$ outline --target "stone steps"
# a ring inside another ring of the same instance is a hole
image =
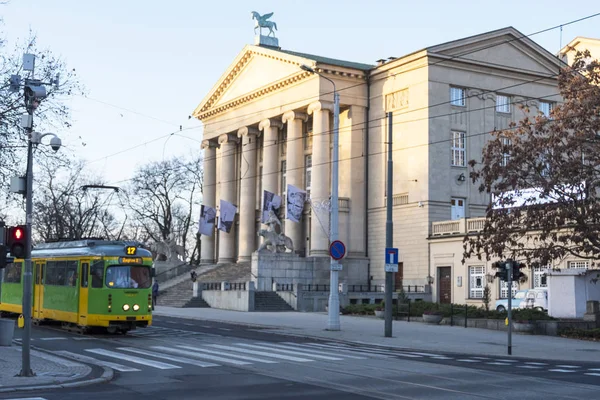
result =
[[[210,305],[200,297],[195,297],[190,300],[185,304],[181,307],[184,308],[210,308]]]
[[[290,311],[294,311],[292,307],[275,292],[255,292],[255,302],[254,311],[270,311],[275,312]]]

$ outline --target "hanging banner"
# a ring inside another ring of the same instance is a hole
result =
[[[294,186],[287,184],[287,196],[286,218],[296,223],[300,222],[306,199],[306,191],[300,189]]]
[[[237,212],[237,207],[231,203],[220,199],[220,216],[218,225],[218,229],[227,233],[230,233],[232,227],[234,222],[235,216]]]
[[[216,216],[216,209],[209,206],[201,205],[201,208],[199,224],[199,233],[202,235],[211,236],[213,235]]]
[[[281,206],[281,197],[264,189],[263,194],[263,206],[261,220],[263,224],[267,222],[269,218],[269,211],[273,210],[276,214]]]

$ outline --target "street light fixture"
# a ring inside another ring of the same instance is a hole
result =
[[[330,243],[338,239],[338,216],[339,212],[338,195],[338,172],[339,150],[339,95],[336,89],[335,82],[306,65],[302,64],[300,68],[305,71],[316,74],[332,83],[334,90],[334,116],[333,139],[332,172],[331,179],[332,183],[331,194],[331,204]],[[336,331],[340,330],[339,307],[340,309],[338,282],[339,281],[338,272],[341,268],[337,261],[332,257],[330,261],[330,293],[328,307],[328,319],[327,330]]]

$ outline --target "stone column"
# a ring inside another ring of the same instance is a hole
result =
[[[302,123],[307,121],[308,117],[306,114],[296,111],[288,111],[282,117],[282,122],[288,124],[287,131],[286,156],[286,183],[299,188],[303,188],[304,164],[304,152]],[[290,221],[286,221],[285,228],[285,234],[292,239],[295,251],[299,251],[305,247],[305,241],[303,235],[302,223],[298,223]]]
[[[208,206],[215,207],[219,205],[216,202],[216,149],[219,147],[215,140],[203,140],[202,144],[202,148],[204,151],[204,167],[203,204]],[[212,236],[201,236],[201,263],[213,264],[215,260],[215,231]]]
[[[273,119],[267,119],[260,122],[258,129],[263,132],[263,155],[262,178],[262,187],[263,189],[279,195],[278,190],[279,155],[278,150],[279,149],[278,142],[279,137],[278,132],[283,126],[281,122]],[[262,193],[260,193],[260,198],[261,210],[262,208]]]
[[[218,183],[219,185],[220,200],[224,200],[236,205],[236,176],[235,171],[238,139],[235,135],[227,134],[219,135],[218,142],[220,145],[218,155],[220,174]],[[219,232],[219,251],[218,264],[235,262],[235,222],[229,233],[222,231]]]
[[[327,256],[329,247],[329,212],[322,204],[328,202],[331,193],[330,146],[330,141],[332,134],[329,122],[330,120],[330,113],[333,113],[333,104],[321,101],[317,101],[309,105],[308,110],[308,114],[313,114],[312,170],[311,201],[313,205],[311,212],[311,243],[310,256]]]
[[[257,136],[259,132],[256,128],[249,127],[245,127],[238,130],[238,137],[242,139],[242,156],[240,172],[241,183],[240,188],[240,225],[238,262],[243,261],[250,261],[252,252],[257,249],[255,248],[256,238],[255,220],[256,210],[256,161],[257,155],[256,150]]]

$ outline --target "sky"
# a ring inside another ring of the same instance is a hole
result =
[[[509,26],[529,34],[600,12],[598,1],[582,0],[571,6],[563,1],[552,0],[538,1],[504,0],[500,2],[452,0],[406,1],[308,0],[293,2],[289,0],[270,1],[112,0],[95,1],[67,0],[9,0],[8,4],[0,6],[0,15],[4,21],[3,31],[11,44],[28,36],[30,30],[37,34],[39,47],[48,48],[65,60],[69,68],[75,68],[88,96],[76,96],[68,102],[72,108],[73,126],[68,131],[55,132],[77,156],[88,161],[86,168],[102,176],[108,184],[123,185],[143,163],[199,152],[203,129],[199,121],[188,118],[244,46],[253,43],[254,29],[251,10],[262,14],[274,12],[280,46],[285,49],[372,64],[379,58],[398,57],[429,46]],[[576,36],[600,38],[600,17],[562,27],[554,30],[530,37],[554,54]],[[179,131],[181,125],[184,130],[173,137],[168,134]]]

